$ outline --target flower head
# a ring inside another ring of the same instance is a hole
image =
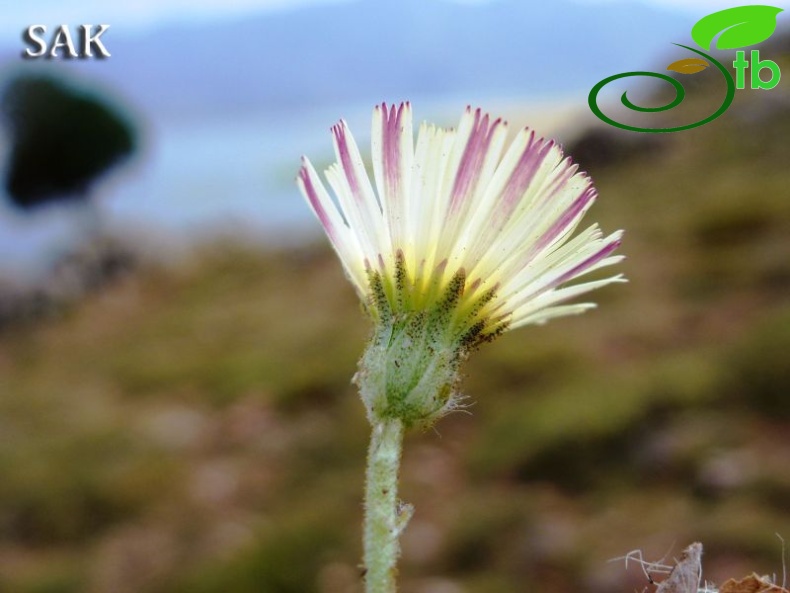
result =
[[[421,124],[415,145],[409,102],[396,107],[383,104],[374,108],[372,131],[372,166],[375,184],[371,182],[357,146],[344,120],[331,128],[337,161],[326,170],[326,178],[336,198],[332,198],[306,157],[296,181],[323,226],[348,275],[375,322],[374,338],[362,360],[358,381],[369,410],[379,407],[373,414],[409,416],[411,404],[433,390],[434,404],[445,410],[452,406],[452,394],[459,363],[471,349],[509,329],[587,310],[593,303],[565,304],[570,299],[607,284],[624,281],[622,275],[567,286],[568,282],[597,269],[617,263],[623,256],[612,255],[620,244],[621,231],[605,237],[595,224],[571,237],[597,195],[589,178],[567,159],[558,145],[524,128],[506,150],[507,123],[467,107],[456,130]],[[365,381],[371,379],[375,389],[403,393],[371,402],[365,394]],[[438,413],[421,409],[406,423],[433,419]]]

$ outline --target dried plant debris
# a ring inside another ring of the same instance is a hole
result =
[[[754,573],[753,574],[740,580],[730,579],[723,583],[719,590],[719,593],[790,593],[785,587],[775,584],[769,576],[760,576]]]
[[[702,574],[701,559],[703,547],[701,543],[695,542],[688,546],[675,561],[674,566],[665,564],[663,559],[655,562],[644,560],[641,550],[634,550],[624,556],[613,560],[624,560],[627,569],[629,561],[638,563],[650,584],[657,585],[656,593],[700,593],[713,590],[706,583],[704,587],[700,587]],[[669,575],[658,581],[654,580],[654,575]]]
[[[775,579],[768,576],[760,576],[754,573],[740,580],[730,578],[719,589],[707,582],[702,580],[702,569],[701,560],[703,549],[702,543],[696,542],[685,548],[672,566],[664,563],[664,559],[655,562],[644,560],[641,550],[634,550],[621,557],[612,560],[624,560],[627,569],[629,561],[639,564],[649,583],[656,586],[655,593],[790,593],[788,589],[775,583]],[[667,575],[665,579],[654,580],[654,575]]]
[[[701,559],[702,555],[702,543],[695,542],[690,545],[682,552],[675,565],[666,579],[658,584],[656,593],[694,593],[698,591],[702,575]]]

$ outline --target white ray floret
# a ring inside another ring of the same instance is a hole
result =
[[[385,297],[392,311],[431,310],[454,281],[460,281],[458,308],[473,313],[465,323],[481,325],[480,339],[511,328],[588,310],[593,303],[564,304],[584,293],[624,279],[621,274],[567,286],[569,282],[592,271],[618,263],[623,257],[613,254],[621,242],[621,231],[606,236],[594,225],[572,236],[597,195],[588,176],[578,171],[558,145],[523,129],[505,151],[507,123],[467,107],[456,130],[443,129],[423,123],[414,142],[410,104],[395,106],[380,105],[374,109],[372,135],[372,184],[352,134],[343,120],[332,128],[337,162],[325,172],[333,198],[306,157],[298,178],[299,187],[325,230],[358,294],[375,310]],[[372,279],[380,279],[383,295],[376,295]]]

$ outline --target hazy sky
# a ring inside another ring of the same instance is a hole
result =
[[[236,17],[246,14],[268,10],[281,10],[311,4],[336,2],[353,0],[235,0],[231,2],[227,0],[137,0],[133,2],[108,2],[104,0],[36,0],[32,2],[4,2],[0,10],[0,34],[17,36],[21,30],[32,24],[81,23],[85,22],[98,23],[122,24],[126,27],[146,27],[170,21],[197,21],[226,17]],[[773,5],[790,9],[790,0],[573,0],[586,3],[613,2],[641,2],[664,6],[674,10],[688,12],[694,15],[738,5],[769,3]],[[470,3],[497,0],[443,0]]]
[[[0,31],[4,35],[8,32],[15,34],[32,24],[38,23],[53,25],[57,23],[104,23],[143,28],[165,22],[210,20],[225,17],[235,17],[267,10],[282,10],[312,4],[339,2],[345,0],[234,0],[230,2],[226,0],[136,0],[132,2],[108,2],[104,0],[35,0],[35,2],[15,2],[12,6],[5,2],[0,9]]]

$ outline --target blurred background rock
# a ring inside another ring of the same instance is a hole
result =
[[[368,331],[355,296],[293,185],[300,150],[326,165],[331,159],[328,125],[345,115],[365,148],[372,103],[411,98],[418,118],[453,125],[467,101],[506,115],[514,127],[529,124],[560,137],[580,165],[591,172],[601,196],[591,216],[606,229],[625,228],[628,284],[594,296],[601,306],[591,314],[509,334],[472,357],[463,388],[476,402],[470,412],[445,418],[434,432],[411,435],[404,462],[403,497],[418,508],[404,539],[402,580],[404,593],[482,593],[508,591],[634,591],[646,587],[643,575],[606,561],[638,547],[651,559],[674,555],[693,540],[705,543],[705,577],[714,580],[782,571],[778,533],[790,539],[790,211],[787,139],[790,132],[790,95],[784,82],[770,92],[739,91],[728,113],[705,127],[655,138],[597,125],[585,106],[588,89],[607,74],[640,69],[662,71],[705,8],[684,12],[638,3],[534,5],[505,0],[480,4],[428,3],[319,2],[221,11],[208,1],[186,15],[167,5],[103,17],[88,3],[68,15],[54,4],[40,13],[3,8],[7,93],[27,79],[62,97],[34,118],[60,156],[84,157],[66,123],[101,134],[86,118],[99,116],[114,132],[90,167],[56,158],[15,192],[14,165],[19,129],[3,128],[6,196],[0,214],[0,589],[18,593],[134,592],[147,593],[358,592],[362,477],[368,427],[350,380]],[[21,61],[20,30],[35,22],[90,22],[109,21],[107,61]],[[663,117],[684,122],[722,100],[716,72],[703,71],[689,87],[687,104]],[[762,55],[790,71],[787,36],[760,46]],[[72,103],[90,104],[93,115],[51,115]],[[656,102],[664,90],[646,85],[635,91]]]
[[[100,210],[93,198],[93,186],[110,169],[128,159],[134,151],[136,142],[134,126],[108,104],[107,100],[48,75],[18,74],[7,81],[0,104],[8,147],[8,155],[5,170],[5,190],[12,207],[24,215],[31,216],[43,208],[57,206],[70,208],[78,213],[81,220],[75,230],[79,238],[51,263],[51,269],[34,284],[17,288],[10,286],[0,292],[0,327],[49,315],[100,287],[131,267],[133,256],[119,245],[118,241],[103,235]]]

